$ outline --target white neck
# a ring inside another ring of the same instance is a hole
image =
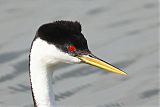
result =
[[[52,86],[52,76],[53,70],[49,68],[53,67],[52,68],[56,65],[62,62],[69,63],[79,63],[80,61],[79,59],[61,51],[52,44],[48,44],[46,41],[42,40],[39,38],[38,38],[33,42],[30,54],[30,75],[32,87],[32,89],[35,101],[37,107],[55,107],[55,99]]]
[[[36,105],[34,106],[39,107],[55,107],[55,97],[53,92],[52,81],[52,77],[53,71],[49,70],[49,66],[46,60],[47,58],[48,60],[51,59],[44,53],[48,51],[45,51],[47,44],[39,39],[38,39],[34,41],[31,49],[30,58],[30,74],[31,86],[35,103]]]
[[[46,66],[39,63],[32,63],[32,62],[31,60],[30,67],[30,73],[32,88],[33,93],[35,101],[37,107],[55,107],[55,99],[52,86],[52,73],[54,72],[47,70]]]

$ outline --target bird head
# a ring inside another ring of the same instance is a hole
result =
[[[75,21],[76,22],[68,21],[55,21],[57,22],[49,23],[45,24],[41,26],[40,27],[37,32],[36,36],[34,40],[35,44],[33,43],[32,49],[36,44],[36,42],[39,49],[39,55],[41,55],[41,61],[42,61],[47,64],[57,63],[61,62],[66,63],[84,63],[92,65],[103,69],[109,71],[124,75],[128,75],[126,73],[110,64],[95,56],[94,56],[88,48],[87,41],[84,36],[81,32],[81,26],[79,22]]]

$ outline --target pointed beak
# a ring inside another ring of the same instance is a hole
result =
[[[83,55],[75,56],[78,58],[83,62],[87,64],[89,64],[93,66],[95,66],[102,69],[112,72],[123,75],[127,76],[127,72],[126,74],[125,72],[121,70],[106,62],[102,60],[91,54],[87,55]]]

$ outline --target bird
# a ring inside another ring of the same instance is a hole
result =
[[[82,35],[82,30],[80,22],[77,21],[59,20],[57,21],[56,21],[44,24],[39,27],[33,40],[31,45],[29,57],[29,73],[31,88],[34,105],[34,107],[56,107],[55,97],[54,92],[54,90],[52,86],[52,76],[54,70],[55,72],[57,64],[58,65],[65,64],[78,64],[83,63],[87,64],[109,71],[119,74],[125,75],[126,76],[128,74],[123,71],[107,62],[97,57],[89,50],[87,41],[83,34]]]

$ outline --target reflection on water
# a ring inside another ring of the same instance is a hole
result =
[[[79,87],[76,87],[76,88],[69,91],[63,92],[65,93],[59,93],[58,95],[54,95],[56,96],[56,101],[61,101],[59,100],[67,98],[79,92],[88,87],[89,87],[89,84],[87,84]]]
[[[0,82],[3,82],[14,79],[15,78],[19,75],[20,75],[25,72],[28,71],[28,61],[24,60],[25,61],[19,62],[15,65],[13,65],[14,69],[13,72],[0,77]]]
[[[31,87],[21,84],[19,84],[15,87],[11,86],[7,87],[11,90],[11,93],[21,92],[25,92],[31,89],[29,88]]]
[[[143,92],[141,95],[141,97],[142,99],[147,98],[154,97],[152,96],[158,95],[160,90],[158,89],[151,89],[153,90],[148,90]]]
[[[23,51],[10,52],[5,53],[1,54],[0,55],[0,60],[1,58],[0,63],[6,63],[7,62],[15,59],[21,55],[22,55],[28,51],[25,50],[21,50]]]
[[[87,11],[87,15],[94,15],[99,14],[106,11],[106,8],[105,10],[106,7],[98,7],[100,8],[95,8],[91,10],[88,12]]]

